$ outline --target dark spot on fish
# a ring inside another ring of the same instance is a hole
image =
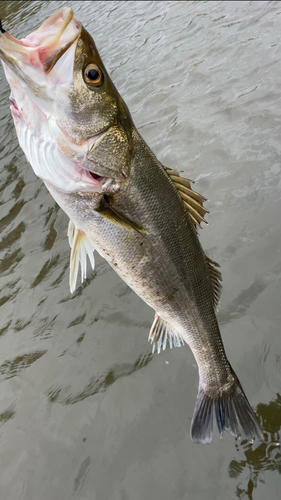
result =
[[[175,287],[174,286],[172,292],[166,297],[170,300],[173,299],[173,298],[175,294],[175,293],[179,290]]]

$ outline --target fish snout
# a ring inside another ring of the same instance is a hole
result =
[[[82,29],[81,23],[76,19],[71,8],[64,7],[52,15],[35,31],[25,38],[18,40],[4,30],[1,22],[0,25],[0,57],[7,63],[13,66],[20,61],[27,65],[38,69],[45,74],[49,73],[59,59],[79,37]]]

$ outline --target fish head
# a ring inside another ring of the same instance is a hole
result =
[[[45,181],[67,192],[92,191],[103,192],[103,186],[111,183],[118,185],[128,181],[132,154],[132,122],[129,111],[108,75],[92,38],[76,18],[71,8],[64,7],[52,15],[35,31],[23,39],[18,40],[2,29],[0,33],[0,57],[3,63],[5,74],[11,88],[11,110],[20,144],[33,168],[34,172]]]

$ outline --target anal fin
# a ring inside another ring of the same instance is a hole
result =
[[[95,249],[93,243],[87,236],[87,235],[80,230],[76,228],[76,227],[72,220],[69,220],[68,233],[67,233],[71,249],[70,266],[70,275],[69,279],[70,291],[72,294],[75,291],[79,269],[79,263],[81,268],[81,283],[86,278],[87,272],[87,254],[90,261],[92,269],[95,267],[94,250]]]
[[[162,348],[163,352],[168,344],[171,350],[172,347],[180,347],[185,344],[184,339],[181,334],[171,327],[168,322],[164,320],[159,316],[155,313],[155,318],[150,331],[149,335],[148,340],[152,345],[152,353],[156,352],[160,353]]]

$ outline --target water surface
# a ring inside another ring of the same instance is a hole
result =
[[[198,447],[190,441],[189,430],[196,398],[198,381],[197,367],[188,347],[150,356],[147,338],[153,318],[153,311],[127,287],[101,257],[96,256],[96,268],[72,296],[69,291],[68,281],[70,252],[67,237],[68,218],[58,207],[40,180],[35,177],[18,144],[9,108],[9,88],[0,67],[0,229],[1,316],[0,327],[0,389],[1,459],[0,480],[1,498],[8,500],[184,500],[279,499],[281,490],[281,455],[279,447],[281,428],[280,341],[281,253],[280,222],[281,198],[281,52],[280,37],[281,5],[277,2],[93,2],[1,1],[0,13],[5,28],[15,36],[25,37],[62,5],[69,5],[94,38],[107,69],[128,106],[138,129],[164,165],[181,169],[186,176],[196,180],[196,189],[208,198],[208,225],[199,234],[207,254],[221,264],[225,287],[218,316],[228,357],[236,371],[265,431],[266,443],[250,444],[225,435],[221,442],[216,430],[212,445]]]

